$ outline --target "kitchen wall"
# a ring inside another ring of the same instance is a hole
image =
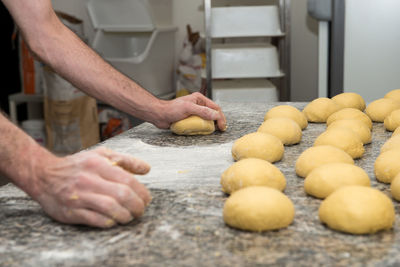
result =
[[[291,0],[291,19],[291,101],[310,101],[318,96],[317,81],[318,61],[317,57],[318,47],[318,23],[307,15],[307,0]],[[158,24],[166,24],[171,23],[178,27],[176,46],[176,55],[179,55],[183,41],[186,35],[186,25],[189,23],[194,31],[204,32],[204,23],[203,0],[149,0],[155,10]],[[54,8],[74,15],[84,20],[84,24],[85,32],[88,37],[89,41],[93,38],[93,30],[87,13],[86,6],[87,0],[53,0]],[[256,4],[273,2],[273,0],[246,0],[246,4]],[[227,2],[235,4],[241,0],[214,0],[219,4],[223,4]]]
[[[292,0],[291,3],[291,66],[291,101],[309,101],[318,97],[318,22],[307,15],[307,0]]]

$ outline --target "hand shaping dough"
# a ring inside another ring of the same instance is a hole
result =
[[[393,179],[400,171],[400,166],[399,162],[400,156],[400,150],[394,149],[385,152],[379,155],[376,160],[374,165],[374,169],[375,175],[377,180],[384,183],[391,183]]]
[[[386,117],[393,111],[400,108],[400,103],[390,98],[382,98],[374,101],[370,103],[367,107],[365,111],[367,115],[371,118],[372,121],[377,122],[383,122]]]
[[[221,179],[222,191],[226,193],[230,194],[242,188],[250,186],[265,186],[274,188],[283,191],[286,186],[286,180],[284,176],[280,170],[275,166],[267,161],[255,158],[247,158],[249,159],[244,159],[237,162],[232,165],[222,173]]]
[[[400,150],[400,135],[395,135],[388,139],[383,145],[380,150],[380,153],[384,153],[385,152],[393,149]]]
[[[283,157],[284,151],[284,147],[281,141],[276,137],[270,134],[263,133],[259,132],[256,132],[245,135],[234,142],[232,149],[232,155],[235,160],[238,160],[246,158],[257,158],[265,160],[272,162],[279,161]]]
[[[271,108],[264,116],[264,121],[270,119],[270,118],[283,117],[289,118],[293,120],[299,125],[302,130],[306,128],[308,125],[307,119],[303,113],[301,111],[294,107],[289,105],[282,105]]]
[[[311,102],[304,108],[303,112],[309,122],[326,122],[327,118],[332,114],[341,109],[342,108],[331,99],[327,98],[317,98]]]
[[[393,131],[400,126],[400,109],[397,109],[393,111],[384,119],[384,125],[387,131]]]
[[[334,113],[328,118],[327,123],[328,126],[332,123],[337,120],[348,119],[356,119],[360,120],[365,123],[367,127],[371,130],[372,128],[372,122],[368,115],[357,109],[351,108],[344,108]]]
[[[392,182],[390,187],[391,193],[392,196],[395,200],[400,201],[400,174],[399,174],[395,176]]]
[[[363,155],[365,150],[362,142],[358,135],[351,130],[346,128],[331,128],[320,135],[316,139],[313,146],[328,145],[334,146],[341,149],[350,155],[354,159],[359,158]]]
[[[319,209],[319,216],[320,220],[331,228],[340,231],[353,234],[371,234],[383,230],[392,228],[395,218],[395,212],[393,204],[390,198],[380,191],[373,188],[362,186],[345,186],[335,191],[322,202]]]
[[[319,166],[309,173],[304,182],[304,186],[306,193],[315,197],[323,199],[339,188],[345,186],[351,185],[370,186],[370,180],[366,172],[361,168],[352,164],[344,163],[330,163]]]
[[[341,120],[337,120],[331,123],[327,128],[327,130],[329,130],[333,128],[346,128],[351,130],[355,133],[356,133],[363,143],[364,144],[366,144],[371,143],[372,139],[371,131],[369,129],[362,121],[355,119],[345,119]]]
[[[212,133],[216,130],[215,129],[214,121],[206,120],[203,119],[197,116],[194,116],[194,115],[187,118],[174,123],[170,126],[171,131],[179,135],[207,135]]]
[[[289,226],[293,222],[295,210],[293,204],[290,199],[277,189],[261,186],[253,186],[244,188],[233,193],[227,200],[224,206],[223,214],[224,222],[232,227],[244,230],[261,232],[262,231],[275,230]]]
[[[284,145],[291,145],[299,143],[301,141],[302,133],[301,129],[297,123],[291,119],[280,117],[282,118],[275,117],[277,118],[271,118],[263,122],[261,126],[256,130],[259,132],[267,133],[275,136],[281,140]]]
[[[394,90],[393,90],[387,93],[384,97],[385,98],[390,98],[399,102],[400,102],[400,89],[396,89]]]
[[[295,164],[296,174],[301,177],[305,177],[315,168],[328,163],[336,163],[340,162],[345,163],[354,164],[354,161],[351,156],[342,150],[333,146],[317,146],[315,147],[311,147],[302,152]]]
[[[361,111],[365,110],[366,105],[364,100],[361,95],[351,92],[346,92],[337,95],[331,98],[334,101],[340,106],[343,108],[355,108],[360,110]]]

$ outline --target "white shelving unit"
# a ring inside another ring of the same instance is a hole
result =
[[[207,96],[216,101],[241,101],[250,102],[255,101],[272,102],[282,100],[289,101],[289,90],[288,83],[289,73],[288,62],[289,44],[286,33],[282,29],[288,30],[288,7],[290,0],[278,0],[273,6],[269,3],[264,5],[247,5],[245,0],[242,4],[231,6],[214,6],[212,0],[204,0],[205,16],[206,47],[207,65],[206,69],[207,89]]]

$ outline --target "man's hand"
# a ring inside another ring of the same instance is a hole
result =
[[[196,115],[204,119],[217,121],[217,126],[221,131],[225,131],[227,127],[226,124],[226,119],[220,107],[214,102],[208,98],[201,94],[196,92],[186,96],[180,97],[176,99],[170,101],[166,101],[162,111],[163,115],[163,119],[162,119],[153,123],[160,128],[168,128],[172,123],[183,119],[191,115]]]
[[[86,151],[62,158],[55,158],[54,162],[46,162],[44,167],[38,169],[35,181],[35,189],[30,195],[39,202],[47,214],[58,221],[71,224],[81,224],[103,228],[110,227],[118,223],[125,224],[135,218],[140,217],[151,200],[151,196],[146,188],[135,179],[133,174],[145,174],[150,171],[150,166],[146,163],[130,156],[115,152],[105,148],[99,148],[92,151]]]

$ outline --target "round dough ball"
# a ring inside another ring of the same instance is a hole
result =
[[[338,163],[340,162],[345,163],[354,164],[354,161],[351,156],[342,150],[336,147],[328,145],[330,146],[321,146],[311,147],[302,152],[296,162],[295,166],[296,174],[301,177],[305,177],[314,169],[324,164],[331,163]]]
[[[383,230],[392,228],[395,218],[395,212],[393,204],[390,198],[380,191],[371,187],[359,186],[345,186],[335,191],[322,202],[319,209],[319,216],[320,220],[331,228],[340,231],[353,234],[371,234]]]
[[[277,118],[271,118],[263,122],[261,126],[256,131],[266,133],[273,135],[277,137],[281,140],[283,144],[287,145],[291,145],[299,143],[301,141],[302,133],[301,129],[298,124],[291,119],[280,117],[282,118],[275,117]]]
[[[319,136],[315,139],[314,146],[327,145],[331,145],[341,149],[350,155],[354,159],[361,158],[365,150],[362,142],[358,135],[351,130],[346,128],[342,128],[336,127],[338,128],[332,128],[324,132]]]
[[[259,159],[253,158],[247,158],[237,162],[232,165],[222,173],[221,179],[222,191],[228,194],[230,194],[242,188],[253,186],[265,186],[274,188],[283,191],[286,186],[286,180],[282,172],[275,166],[267,161]]]
[[[394,90],[393,90],[387,93],[384,97],[385,98],[390,98],[392,99],[400,102],[400,89],[396,89]]]
[[[303,112],[309,122],[326,122],[327,118],[332,114],[339,110],[340,110],[340,106],[337,104],[332,100],[328,98],[317,98],[311,102],[304,108]]]
[[[395,149],[400,150],[400,135],[395,135],[388,139],[383,145],[380,150],[380,153],[383,153],[390,150]]]
[[[400,109],[397,109],[393,111],[384,119],[384,125],[387,131],[393,131],[400,126]]]
[[[370,103],[367,107],[365,111],[367,115],[371,118],[372,121],[377,122],[383,122],[386,117],[393,111],[400,108],[400,103],[390,98],[382,98],[374,101]]]
[[[341,120],[337,120],[331,123],[327,128],[327,130],[334,128],[346,128],[352,130],[361,140],[363,144],[366,144],[371,143],[372,139],[372,135],[370,130],[369,129],[362,121],[355,119],[345,119]]]
[[[246,135],[240,138],[234,142],[232,149],[232,155],[235,160],[238,160],[246,158],[257,158],[269,161],[270,162],[275,162],[281,160],[283,156],[284,152],[284,147],[281,141],[276,137],[270,134],[263,133],[259,132],[255,132]]]
[[[370,180],[366,172],[361,168],[352,164],[344,163],[330,163],[319,166],[309,173],[304,182],[304,186],[306,193],[315,197],[323,199],[339,188],[344,186],[355,185],[366,186],[370,186]]]
[[[215,129],[214,121],[209,120],[205,120],[200,117],[193,115],[185,119],[176,122],[172,124],[171,124],[170,128],[173,133],[180,135],[207,135],[212,133],[216,130]]]
[[[264,117],[264,121],[270,119],[270,118],[283,117],[289,118],[293,120],[299,125],[302,130],[306,128],[308,126],[308,122],[306,117],[305,116],[301,111],[294,107],[289,105],[280,105],[270,109],[265,115]]]
[[[346,92],[337,95],[331,98],[334,101],[341,107],[344,108],[355,108],[360,110],[361,111],[365,110],[366,105],[364,100],[361,95],[351,92]]]
[[[398,201],[400,201],[400,176],[399,174],[395,176],[390,186],[391,194],[394,199]]]
[[[351,108],[344,108],[334,113],[328,118],[327,123],[328,126],[335,121],[345,119],[356,119],[361,121],[365,123],[367,127],[371,130],[372,128],[372,122],[368,115],[357,109]]]
[[[293,222],[295,212],[294,205],[288,197],[278,190],[272,188],[261,186],[253,186],[244,188],[233,193],[227,200],[224,206],[223,212],[223,216],[225,223],[232,227],[244,230],[261,232],[262,231],[275,230],[287,227]]]
[[[374,172],[377,180],[384,183],[391,183],[393,179],[400,171],[400,166],[399,162],[400,156],[400,150],[394,149],[385,152],[379,155],[376,160],[374,164]]]
[[[392,134],[392,137],[400,134],[400,127],[397,127]]]

